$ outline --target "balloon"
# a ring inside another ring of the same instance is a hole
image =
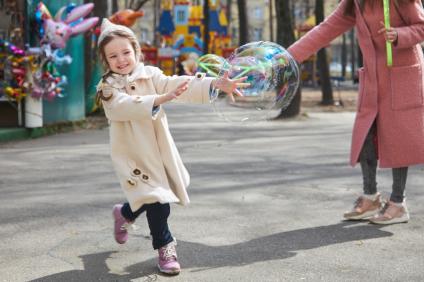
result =
[[[135,24],[135,22],[138,18],[143,16],[145,12],[141,11],[135,11],[130,9],[126,9],[117,12],[108,18],[112,23],[123,25],[129,27]]]
[[[219,72],[218,77],[225,75],[232,79],[247,77],[244,83],[240,83],[240,91],[244,94],[241,97],[236,95],[229,97],[226,93],[222,93],[219,89],[213,89],[211,97],[211,102],[215,111],[227,121],[244,123],[269,120],[275,117],[283,110],[287,108],[296,93],[299,83],[299,71],[297,63],[285,49],[276,43],[260,41],[248,43],[236,49],[222,66]]]
[[[79,34],[87,31],[96,25],[99,19],[98,17],[93,17],[86,19],[82,19],[89,14],[94,7],[94,4],[90,3],[77,6],[70,4],[59,9],[59,10],[53,19],[46,6],[41,1],[37,7],[36,16],[37,24],[41,25],[39,32],[42,37],[41,43],[45,44],[49,44],[54,48],[65,48],[67,42],[71,36],[75,36]],[[66,16],[63,20],[63,14],[66,13]]]

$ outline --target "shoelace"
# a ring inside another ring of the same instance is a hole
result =
[[[354,207],[357,208],[361,206],[363,201],[363,199],[364,198],[360,197],[356,199],[354,203]]]
[[[174,247],[175,246],[167,246],[162,252],[162,254],[163,258],[167,261],[176,259],[177,257],[176,251]]]
[[[379,213],[380,215],[384,215],[386,211],[389,207],[389,205],[390,207],[389,202],[385,202],[384,206],[383,207],[380,211]]]
[[[123,224],[120,229],[123,231],[134,231],[138,230],[138,226],[134,225],[136,224],[126,222],[126,223]]]

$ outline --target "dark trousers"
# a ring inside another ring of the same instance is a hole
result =
[[[163,246],[164,246],[173,241],[173,238],[170,232],[167,222],[170,212],[170,206],[168,203],[164,204],[157,203],[149,204],[145,204],[134,213],[131,209],[129,203],[125,203],[122,208],[121,211],[122,216],[129,221],[133,222],[139,215],[146,211],[146,216],[147,218],[151,236],[152,236],[152,244],[154,249],[158,249]]]
[[[377,191],[376,173],[377,167],[377,152],[375,147],[374,140],[376,133],[376,125],[375,121],[367,136],[360,154],[359,159],[362,171],[363,179],[363,184],[364,194],[372,195],[376,193]],[[391,201],[398,203],[403,203],[404,197],[408,168],[409,167],[403,167],[399,168],[393,168],[392,171],[393,179],[392,192],[390,198]]]

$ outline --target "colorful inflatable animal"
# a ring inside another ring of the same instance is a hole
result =
[[[40,34],[42,37],[41,44],[49,44],[53,48],[64,48],[69,38],[89,30],[95,26],[100,19],[97,17],[93,17],[86,19],[82,19],[92,11],[94,4],[90,3],[77,6],[74,4],[70,4],[59,9],[54,18],[53,18],[45,5],[41,2],[37,5],[36,18],[39,23],[41,23]]]

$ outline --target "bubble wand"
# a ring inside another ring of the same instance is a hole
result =
[[[384,23],[386,30],[390,28],[390,15],[389,4],[389,0],[383,0],[384,8]],[[386,40],[387,63],[387,66],[392,66],[393,59],[392,56],[392,46],[390,42]]]

